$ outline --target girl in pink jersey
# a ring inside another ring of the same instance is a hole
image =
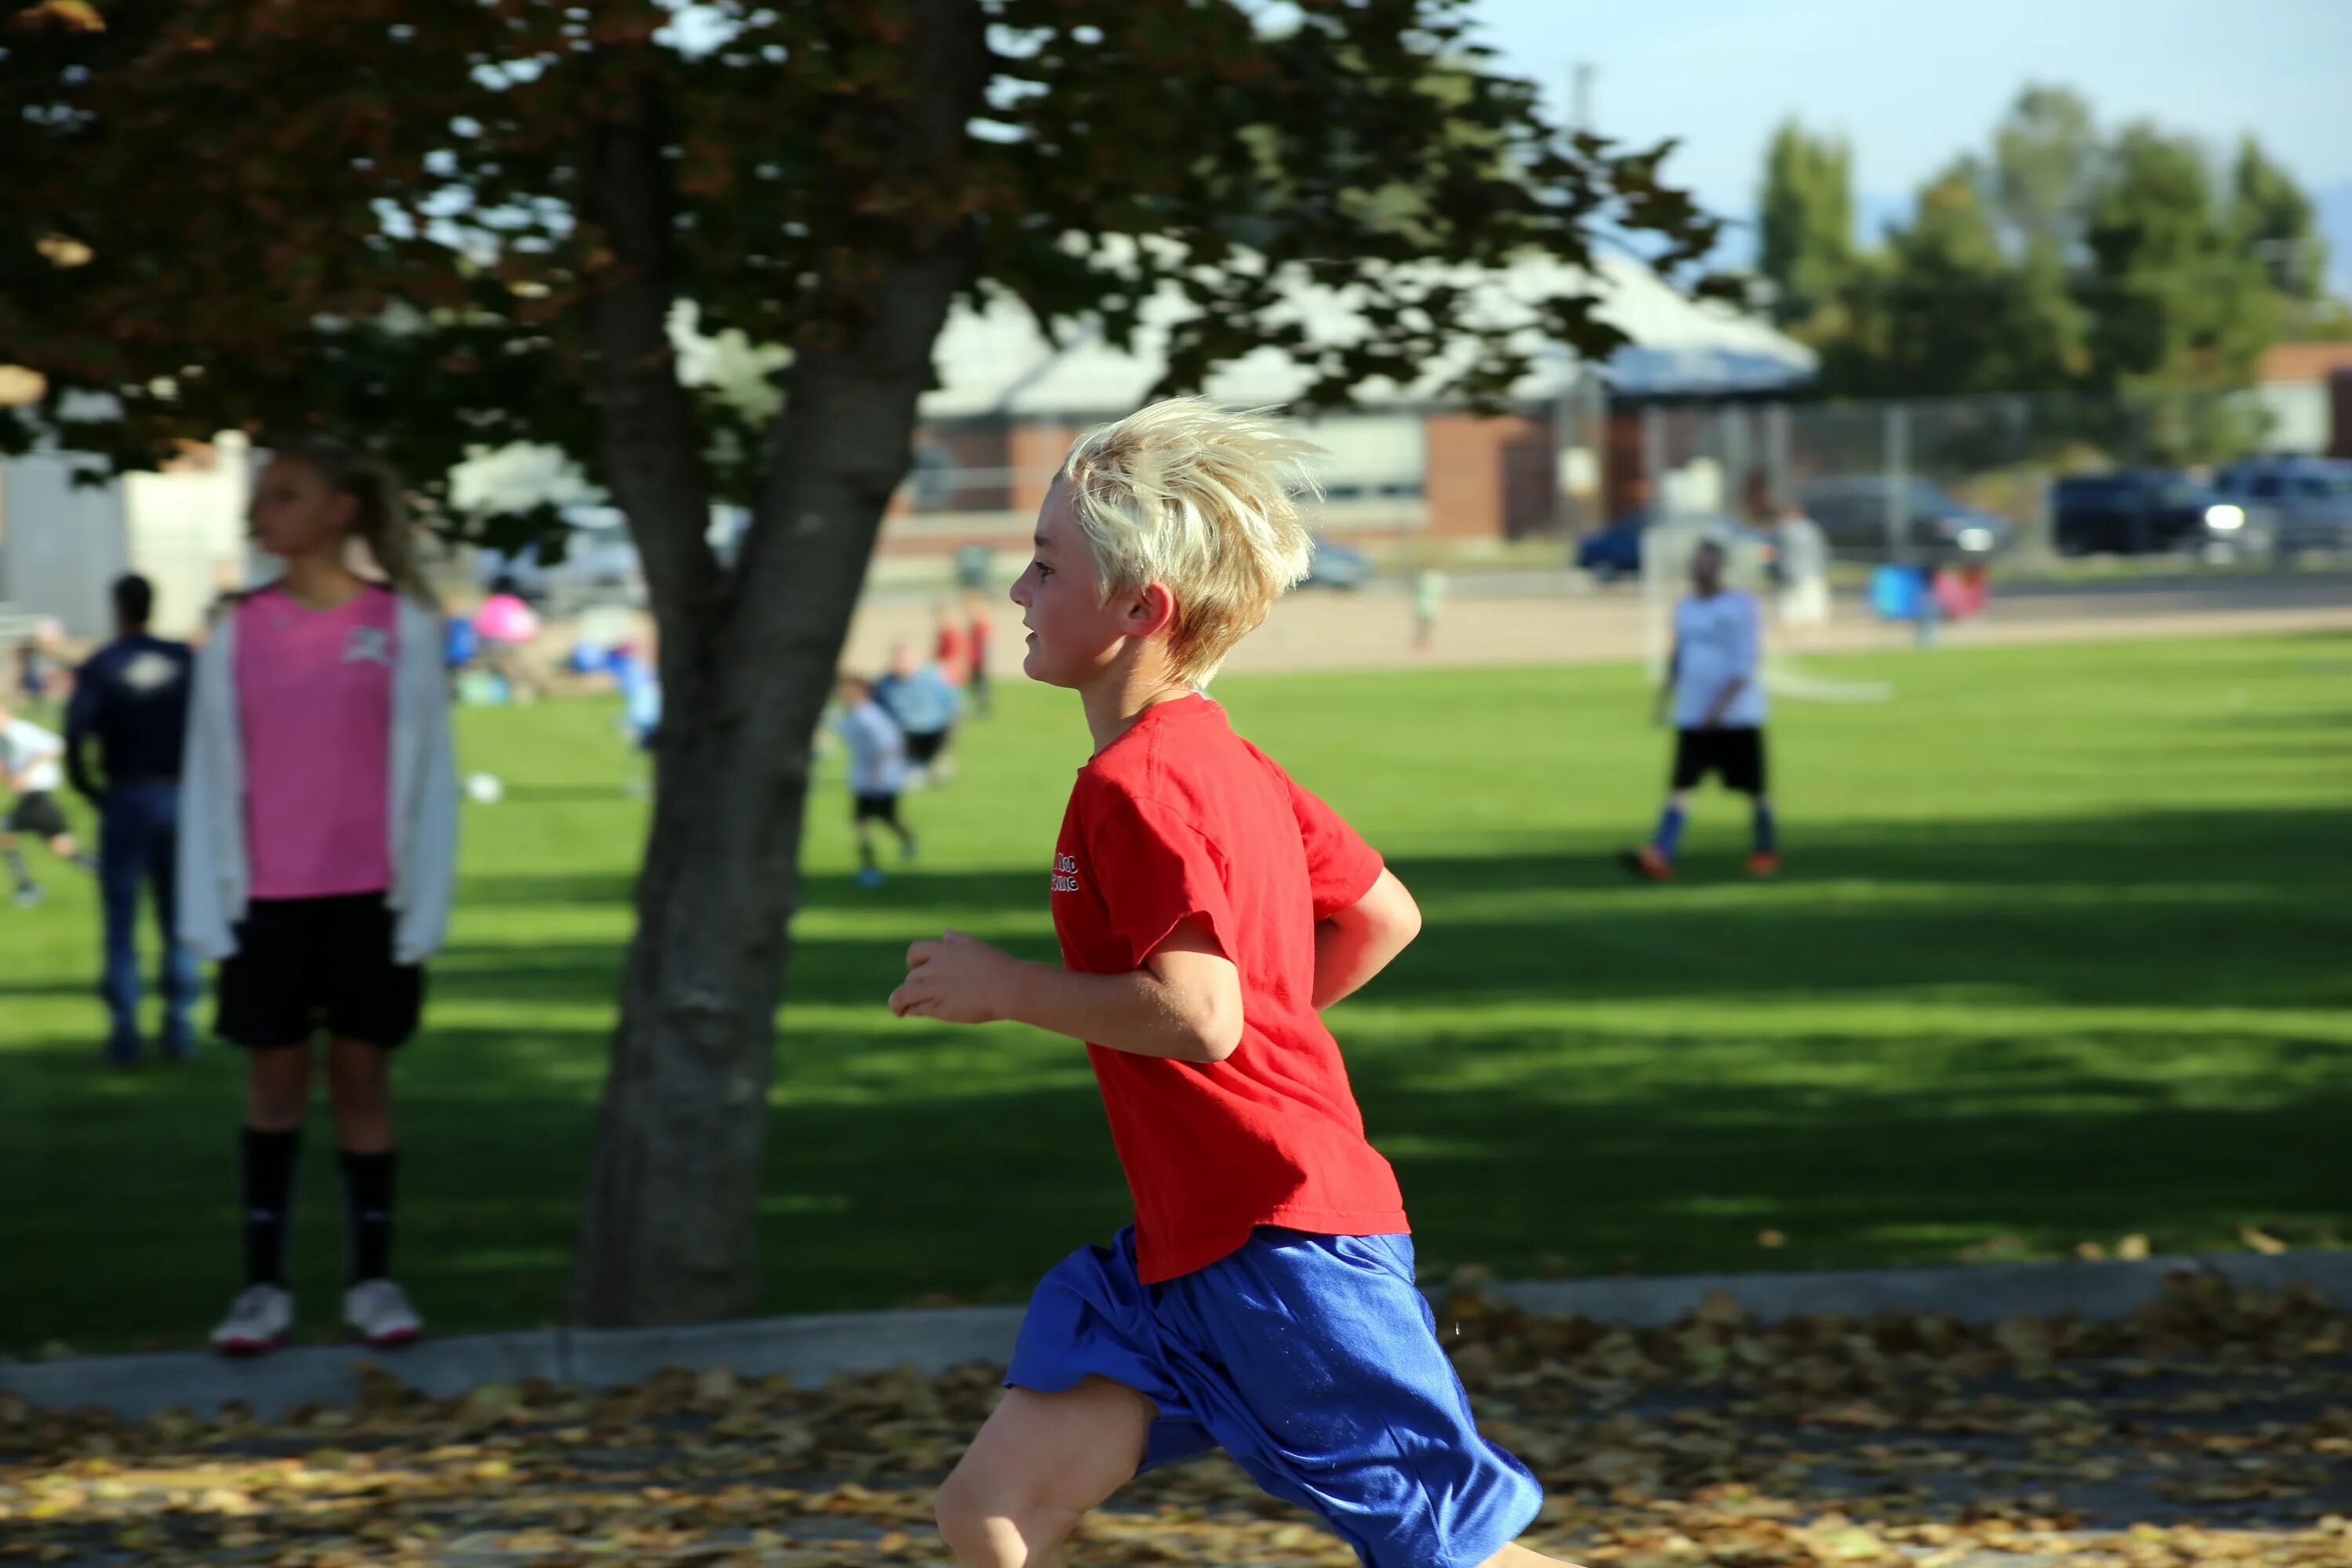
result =
[[[255,540],[286,564],[279,580],[241,598],[220,620],[198,663],[183,790],[180,888],[182,940],[218,963],[216,1032],[248,1050],[249,1086],[242,1141],[247,1286],[212,1338],[223,1352],[261,1352],[283,1342],[293,1321],[285,1258],[301,1129],[311,1096],[314,1042],[322,1031],[346,1206],[350,1274],[345,1322],[373,1344],[415,1340],[422,1322],[389,1273],[396,1159],[388,1059],[416,1030],[424,993],[423,960],[441,943],[454,875],[456,785],[438,611],[422,589],[396,482],[386,470],[340,443],[312,442],[280,450],[258,477],[250,510]],[[352,542],[362,545],[382,580],[354,570]]]

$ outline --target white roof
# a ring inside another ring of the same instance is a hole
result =
[[[994,416],[1043,417],[1106,416],[1139,405],[1164,368],[1169,327],[1192,308],[1171,286],[1147,305],[1131,348],[1115,348],[1091,322],[1069,329],[1059,347],[1047,339],[1025,307],[1001,294],[978,306],[959,305],[934,351],[940,384],[919,405],[926,420]],[[1717,302],[1690,300],[1638,261],[1612,256],[1598,265],[1599,314],[1632,339],[1604,367],[1612,387],[1634,395],[1759,390],[1800,384],[1815,372],[1813,352],[1757,320]],[[1517,333],[1534,363],[1513,395],[1530,401],[1555,395],[1570,384],[1579,366],[1573,352],[1538,334],[1530,301],[1591,289],[1593,276],[1547,258],[1530,258],[1500,271],[1468,274],[1475,314]],[[1280,350],[1265,348],[1213,372],[1203,392],[1219,401],[1286,404],[1303,392],[1310,378]],[[1343,342],[1361,331],[1350,295],[1302,281],[1286,293],[1286,310],[1317,342]],[[1436,402],[1442,384],[1465,357],[1456,353],[1411,386],[1382,381],[1358,389],[1366,406]]]

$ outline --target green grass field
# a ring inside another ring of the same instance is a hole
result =
[[[1782,703],[1772,739],[1790,872],[1772,885],[1741,879],[1742,815],[1721,795],[1701,803],[1680,881],[1660,889],[1624,884],[1608,855],[1649,823],[1666,754],[1630,668],[1237,679],[1220,690],[1238,722],[1381,845],[1423,902],[1429,930],[1386,977],[1334,1015],[1374,1137],[1399,1168],[1430,1272],[1479,1261],[1505,1276],[1948,1261],[1977,1248],[2045,1256],[2141,1232],[2160,1249],[2236,1247],[2241,1226],[2320,1246],[2352,1234],[2352,637],[2311,637],[1908,653],[1815,661],[1816,672],[1896,684],[1886,704]],[[763,1210],[764,1308],[778,1311],[1018,1299],[1055,1257],[1122,1224],[1126,1200],[1082,1050],[1017,1026],[967,1032],[892,1020],[882,1006],[908,941],[950,923],[1049,957],[1045,868],[1083,726],[1064,695],[1016,687],[968,737],[959,783],[910,799],[926,860],[877,893],[855,888],[842,784],[830,771],[813,811],[805,900],[782,1026]],[[504,802],[467,807],[464,891],[453,943],[435,967],[429,1030],[400,1065],[404,1197],[398,1271],[441,1331],[536,1323],[559,1316],[643,817],[610,706],[584,701],[463,716],[464,765],[504,777]],[[195,1343],[237,1284],[234,1150],[243,1063],[224,1047],[191,1068],[113,1076],[97,1066],[96,917],[87,882],[49,867],[52,902],[0,920],[0,1350]],[[325,1116],[307,1147],[297,1279],[310,1331],[328,1332],[341,1251]]]

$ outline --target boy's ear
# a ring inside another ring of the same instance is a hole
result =
[[[1164,584],[1155,581],[1145,584],[1132,597],[1127,611],[1125,633],[1129,637],[1145,637],[1167,629],[1172,623],[1177,608],[1177,602],[1171,591]]]

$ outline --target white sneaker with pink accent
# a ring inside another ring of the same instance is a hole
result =
[[[292,1321],[291,1296],[282,1286],[259,1282],[247,1289],[235,1299],[228,1315],[213,1332],[210,1343],[219,1353],[236,1355],[265,1354],[285,1344]]]
[[[385,1347],[408,1343],[422,1336],[423,1322],[399,1287],[389,1279],[380,1279],[363,1281],[347,1290],[344,1300],[345,1322],[371,1345]]]

